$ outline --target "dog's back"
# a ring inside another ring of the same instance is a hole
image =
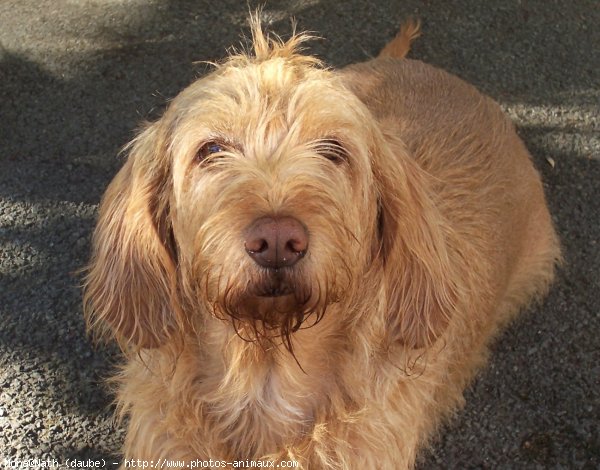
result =
[[[470,282],[474,292],[489,292],[488,305],[466,310],[466,315],[489,311],[489,318],[478,318],[482,329],[475,336],[489,335],[507,323],[522,307],[545,293],[553,277],[555,263],[561,259],[559,243],[547,207],[540,177],[525,146],[515,131],[514,126],[495,101],[479,92],[475,87],[444,71],[417,60],[405,59],[412,41],[421,34],[418,23],[410,22],[404,25],[396,37],[386,45],[377,58],[367,62],[351,65],[340,71],[345,83],[367,106],[387,135],[397,137],[401,145],[429,178],[430,195],[442,220],[453,228],[447,239],[459,259],[477,273]],[[464,324],[470,324],[472,320],[464,318]]]

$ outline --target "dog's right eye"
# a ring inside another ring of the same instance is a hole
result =
[[[225,145],[219,142],[215,141],[210,141],[203,144],[199,149],[196,154],[196,162],[202,162],[208,158],[211,155],[217,154],[222,152],[226,149]]]
[[[317,143],[315,148],[317,153],[322,156],[326,158],[337,165],[341,164],[348,161],[348,154],[345,148],[338,140],[334,139],[323,139]]]

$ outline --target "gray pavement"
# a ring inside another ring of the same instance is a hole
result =
[[[110,396],[101,383],[119,356],[110,348],[93,349],[85,336],[81,313],[81,296],[77,271],[86,261],[99,198],[122,162],[116,155],[142,120],[158,117],[167,100],[207,69],[194,61],[219,59],[229,45],[238,44],[248,8],[245,1],[1,0],[0,5],[0,468],[4,458],[93,458],[117,459],[124,431],[111,420]],[[289,16],[296,15],[300,28],[317,32],[321,37],[309,49],[337,67],[373,56],[393,35],[400,21],[411,14],[423,20],[423,34],[410,55],[451,71],[495,98],[513,117],[542,174],[550,207],[563,243],[566,261],[548,298],[519,319],[495,343],[489,365],[466,393],[467,406],[444,428],[419,466],[423,469],[600,468],[600,43],[600,10],[596,1],[365,1],[290,0],[266,2],[265,16],[277,32],[289,32]]]

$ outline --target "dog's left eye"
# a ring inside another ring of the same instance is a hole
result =
[[[200,162],[204,161],[208,156],[219,153],[225,151],[225,146],[221,143],[214,141],[210,141],[203,144],[197,152],[196,155],[196,160]]]
[[[345,148],[338,140],[334,139],[325,139],[316,143],[315,148],[316,152],[320,155],[326,158],[336,164],[340,164],[348,161],[348,154]]]

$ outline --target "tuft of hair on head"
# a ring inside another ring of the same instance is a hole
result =
[[[247,50],[244,47],[241,52],[239,50],[233,49],[227,61],[227,64],[238,64],[243,65],[254,62],[262,62],[276,58],[280,58],[292,61],[306,66],[323,67],[322,61],[313,56],[303,54],[305,42],[319,38],[307,32],[298,33],[296,30],[297,25],[295,20],[292,19],[292,35],[289,39],[285,40],[280,36],[274,33],[263,30],[262,9],[258,9],[249,14],[248,20],[251,32],[251,50]]]

